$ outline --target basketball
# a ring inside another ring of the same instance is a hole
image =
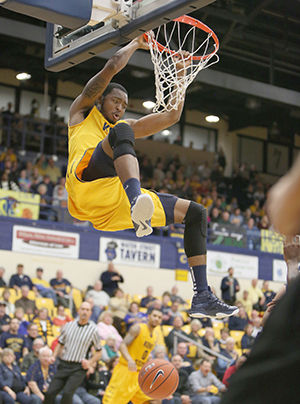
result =
[[[163,399],[171,395],[177,388],[179,380],[179,376],[177,371],[173,364],[166,360],[160,359],[154,359],[147,362],[142,368],[139,373],[138,379],[139,385],[141,389],[145,394],[151,398],[156,399]]]

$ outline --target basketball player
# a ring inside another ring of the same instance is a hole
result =
[[[111,83],[112,78],[125,67],[133,53],[138,49],[148,49],[148,45],[142,36],[135,39],[109,59],[102,70],[89,81],[71,106],[69,121],[69,156],[66,185],[68,193],[68,207],[71,215],[80,220],[91,222],[96,229],[107,231],[114,231],[135,228],[137,238],[149,235],[154,227],[164,226],[173,223],[185,223],[184,246],[190,267],[194,286],[194,294],[190,315],[194,317],[225,317],[237,313],[238,307],[226,305],[214,296],[207,284],[206,271],[206,244],[207,222],[206,210],[202,205],[167,194],[158,194],[141,188],[138,163],[134,149],[135,139],[152,135],[176,123],[180,118],[183,107],[183,101],[177,108],[167,112],[150,114],[138,120],[121,120],[128,104],[128,95],[126,89],[119,84]],[[188,65],[186,52],[177,57],[178,75],[184,74],[184,66]]]
[[[119,349],[122,355],[118,363],[114,369],[113,373],[104,395],[103,400],[103,404],[124,404],[131,401],[134,404],[140,404],[149,402],[150,398],[145,395],[141,390],[138,383],[138,372],[147,361],[152,350],[155,344],[154,329],[161,324],[162,318],[162,312],[154,308],[150,313],[146,324],[136,324],[132,325],[128,333],[121,344]]]

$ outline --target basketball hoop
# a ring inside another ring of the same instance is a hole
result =
[[[219,41],[215,33],[206,25],[192,17],[184,15],[170,22],[158,27],[154,33],[145,33],[144,36],[149,45],[151,57],[154,67],[156,90],[156,104],[152,112],[162,112],[176,110],[178,106],[184,99],[186,90],[199,72],[204,69],[218,62],[219,58],[217,54],[219,47]],[[184,51],[188,51],[187,55]]]

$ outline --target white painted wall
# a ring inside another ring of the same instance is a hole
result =
[[[46,101],[45,103],[44,95],[40,93],[31,92],[31,91],[22,90],[21,94],[20,105],[20,114],[22,115],[26,115],[30,114],[31,110],[31,102],[34,98],[35,99],[39,102],[39,109],[38,113],[36,117],[45,119],[49,119],[50,109],[49,111],[50,101],[50,97],[48,96],[46,97]]]
[[[65,277],[71,281],[74,287],[84,290],[89,285],[99,278],[100,274],[106,269],[106,265],[97,261],[87,260],[63,259],[58,258],[18,253],[5,250],[0,250],[0,265],[6,269],[4,279],[8,282],[11,275],[15,273],[17,264],[20,263],[24,264],[24,272],[29,276],[34,277],[36,268],[40,266],[44,269],[44,276],[45,280],[49,280],[54,277],[57,269],[62,269]],[[175,271],[164,269],[151,269],[119,265],[117,268],[124,278],[125,282],[121,286],[127,294],[144,294],[146,287],[150,285],[154,287],[154,292],[156,296],[161,296],[164,291],[170,290],[175,283],[179,287],[180,295],[186,299],[190,299],[192,295],[192,284],[189,276],[187,282],[179,281],[175,281]],[[221,277],[209,277],[209,284],[215,289],[218,296],[220,296],[220,289]],[[250,280],[243,279],[239,279],[241,290],[248,289],[250,285]],[[276,291],[280,289],[281,283],[270,282],[270,287]]]
[[[7,105],[10,101],[13,105],[12,111],[16,110],[15,109],[15,104],[14,106],[15,100],[15,89],[11,87],[1,86],[0,87],[0,110],[3,109],[7,109]]]

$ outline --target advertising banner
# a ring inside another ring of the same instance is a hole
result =
[[[99,258],[101,262],[113,261],[117,264],[131,265],[143,267],[160,268],[160,245],[155,243],[148,243],[131,240],[127,240],[111,237],[100,237],[100,256]]]
[[[248,278],[246,279],[258,278],[258,274],[259,262],[258,257],[254,256],[245,255],[239,254],[227,253],[209,250],[207,253],[207,266],[208,274],[214,276],[226,276],[229,267],[234,267],[234,276],[237,278]]]
[[[214,223],[211,229],[209,236],[209,243],[216,245],[222,245],[236,247],[240,247],[245,248],[247,245],[247,238],[245,229],[232,225],[226,225]]]
[[[77,259],[79,256],[79,234],[75,233],[44,229],[35,228],[27,226],[23,226],[13,225],[13,235],[12,250],[18,252],[36,254],[59,257],[66,258],[73,258]]]
[[[6,190],[0,189],[0,215],[3,216],[16,217],[37,220],[39,217],[39,210],[40,196],[34,194],[16,191]]]
[[[279,234],[270,230],[261,230],[261,251],[264,252],[274,253],[283,254],[283,237]]]

